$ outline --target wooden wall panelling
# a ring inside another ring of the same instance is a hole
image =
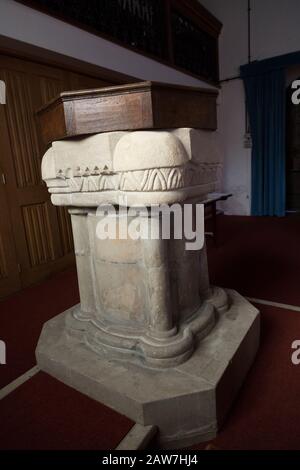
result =
[[[68,87],[68,83],[64,72],[17,59],[0,57],[0,73],[6,83],[7,95],[7,103],[5,107],[6,150],[5,155],[8,178],[8,192],[10,208],[13,220],[13,229],[16,242],[17,255],[21,269],[21,281],[23,286],[31,284],[46,276],[55,269],[55,262],[59,260],[60,270],[64,255],[56,210],[50,203],[47,190],[41,179],[40,169],[42,156],[45,150],[38,133],[35,110],[54,96]],[[70,261],[66,259],[66,265]]]
[[[111,82],[108,81],[104,79],[104,80],[86,75],[70,72],[68,75],[69,85],[70,83],[69,90],[79,90],[95,88],[103,87],[111,85]]]
[[[41,159],[46,149],[40,134],[36,112],[39,108],[62,91],[97,88],[117,82],[116,73],[112,73],[112,82],[109,82],[107,70],[103,79],[82,73],[21,59],[13,55],[0,54],[0,79],[6,81],[7,95],[7,104],[0,106],[0,179],[3,172],[7,184],[0,184],[0,297],[45,278],[52,273],[65,268],[74,262],[73,242],[70,218],[67,209],[52,206],[45,184],[41,181]],[[120,75],[120,82],[125,81]]]
[[[5,145],[1,145],[0,154],[0,297],[6,296],[19,289],[21,285],[19,271],[18,263],[14,241],[12,226],[12,222],[8,205],[7,196],[6,177],[5,177],[3,161],[4,162]],[[0,142],[2,142],[2,137],[4,129],[2,124],[4,121],[4,105],[0,105]]]

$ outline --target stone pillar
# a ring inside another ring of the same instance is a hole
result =
[[[69,211],[71,216],[74,245],[76,260],[78,280],[80,295],[81,307],[77,314],[80,315],[82,319],[86,318],[87,319],[91,317],[95,311],[95,300],[93,288],[92,268],[91,270],[92,262],[92,256],[90,248],[87,220],[88,210],[77,208],[79,209],[73,209]]]
[[[176,334],[177,330],[175,319],[173,318],[172,309],[170,281],[170,275],[168,259],[168,241],[160,238],[154,239],[146,238],[142,242],[143,261],[145,270],[147,289],[148,293],[149,317],[149,323],[151,335],[155,338],[165,338]],[[143,218],[141,222],[146,225],[143,232],[148,232],[148,228],[149,218],[155,233],[159,235],[161,228],[161,224],[160,215]]]
[[[156,424],[159,428],[161,445],[168,447],[187,444],[214,436],[255,355],[258,346],[259,326],[257,310],[235,292],[210,286],[208,272],[205,243],[192,250],[186,250],[188,240],[182,223],[183,236],[176,237],[178,222],[175,215],[168,239],[164,239],[162,215],[150,209],[163,205],[170,211],[177,205],[181,211],[187,204],[196,205],[218,186],[219,154],[214,145],[214,133],[185,128],[169,130],[103,133],[80,139],[54,142],[43,158],[42,172],[49,189],[53,204],[69,206],[72,221],[81,303],[45,325],[37,349],[37,362],[42,369],[142,424]],[[108,215],[117,229],[114,236],[104,240],[99,234],[107,221],[103,203],[114,210]],[[145,237],[150,223],[157,237]],[[204,241],[204,222],[196,228]],[[133,226],[140,231],[141,237],[132,236]]]

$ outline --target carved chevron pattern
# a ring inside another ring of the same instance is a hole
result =
[[[58,170],[57,177],[65,180],[72,192],[92,192],[114,190],[147,192],[154,191],[164,191],[173,190],[196,185],[214,182],[218,180],[218,173],[222,165],[218,163],[209,164],[205,163],[197,164],[191,163],[183,167],[159,168],[115,173],[107,169],[100,170],[96,167],[92,170],[86,168],[83,170],[78,167],[74,172],[70,169]]]

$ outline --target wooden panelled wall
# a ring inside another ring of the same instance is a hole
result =
[[[112,83],[100,79],[0,54],[0,79],[6,83],[6,105],[0,104],[0,298],[38,281],[57,271],[64,269],[74,263],[73,244],[70,218],[66,209],[52,206],[45,184],[41,181],[41,159],[45,149],[41,141],[37,126],[36,110],[61,91],[101,87]]]

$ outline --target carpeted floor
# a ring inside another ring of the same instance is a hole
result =
[[[26,289],[0,302],[0,339],[5,341],[7,350],[7,365],[1,365],[0,372],[0,389],[24,373],[35,365],[35,349],[43,324],[48,320],[75,304],[79,303],[79,295],[76,271],[75,268],[59,274],[42,283]]]
[[[212,243],[208,243],[208,255],[210,276],[213,284],[238,290],[243,295],[287,304],[300,306],[300,290],[299,286],[300,272],[300,252],[299,247],[300,225],[300,217],[273,218],[255,217],[238,217],[218,216],[218,246],[214,247]]]
[[[295,339],[300,339],[300,313],[267,306],[257,305],[261,312],[262,331],[260,349],[256,359],[219,435],[212,443],[216,448],[226,450],[300,450],[300,366],[293,365],[291,359],[292,350],[291,345]],[[193,449],[202,449],[205,445],[193,446]]]
[[[131,420],[125,417],[54,379],[42,372],[38,374],[0,401],[0,449],[12,450],[14,449],[25,450],[113,450],[126,435],[134,424]]]
[[[262,315],[262,338],[260,352],[230,415],[217,439],[213,443],[216,447],[224,449],[300,449],[300,368],[291,364],[291,342],[300,338],[300,313],[259,305]],[[113,448],[132,425],[129,420],[85,397],[43,374],[40,373],[0,402],[0,420],[5,437],[0,434],[0,448],[25,448],[96,449]],[[300,306],[300,257],[298,246],[300,227],[300,218],[293,217],[281,219],[219,216],[218,221],[219,228],[218,247],[208,240],[208,255],[211,283],[235,289],[247,296]],[[0,368],[0,389],[35,365],[34,351],[43,323],[79,301],[76,274],[75,270],[68,270],[39,285],[34,286],[0,302],[0,338],[7,343],[7,365]],[[194,448],[204,448],[202,444]]]

